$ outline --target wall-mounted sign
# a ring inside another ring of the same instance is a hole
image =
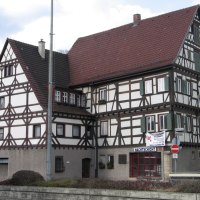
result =
[[[136,152],[155,152],[156,151],[156,147],[136,147],[138,148],[134,148],[133,151]]]
[[[165,131],[161,131],[163,132],[150,133],[146,133],[146,146],[165,146]]]

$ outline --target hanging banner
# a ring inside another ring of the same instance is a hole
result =
[[[146,146],[165,146],[165,131],[161,131],[163,132],[151,133],[146,133]]]

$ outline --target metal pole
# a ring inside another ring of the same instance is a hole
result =
[[[51,142],[52,140],[52,101],[53,81],[52,83],[53,75],[53,0],[51,0],[51,8],[50,33],[50,43],[49,60],[49,73],[48,90],[48,125],[47,142],[47,180],[51,180],[52,177],[51,172],[51,166],[52,148]]]

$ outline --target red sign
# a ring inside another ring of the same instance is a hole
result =
[[[171,152],[174,153],[178,153],[179,151],[179,146],[175,144],[174,143],[171,147]]]

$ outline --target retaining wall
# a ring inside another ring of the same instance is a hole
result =
[[[166,200],[200,200],[200,194],[178,193],[156,192],[135,191],[119,190],[111,190],[91,189],[59,188],[53,188],[31,187],[22,187],[4,186],[0,186],[0,200],[133,200],[137,200],[141,199],[146,200],[153,199],[153,200],[157,199]]]

